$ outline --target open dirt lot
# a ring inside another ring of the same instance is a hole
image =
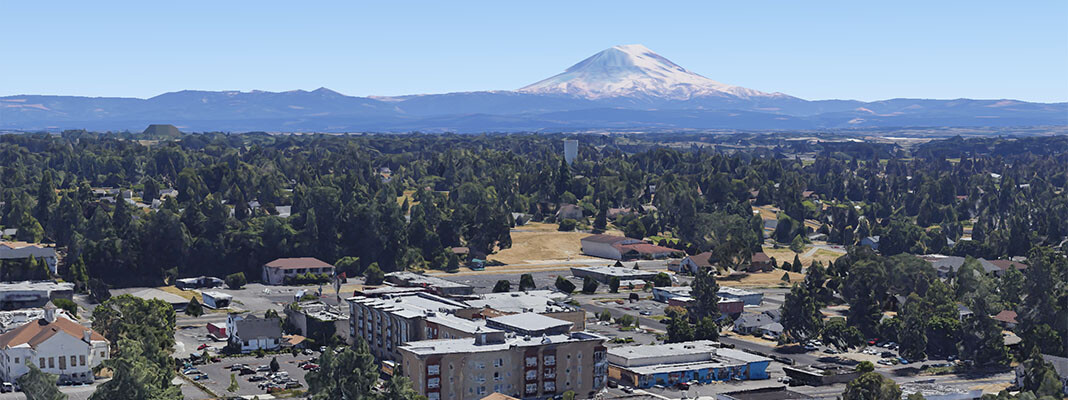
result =
[[[536,264],[542,261],[550,260],[557,261],[562,260],[595,259],[581,254],[581,239],[591,233],[581,232],[559,232],[557,224],[532,222],[525,225],[517,227],[511,231],[512,246],[487,257],[491,260],[499,261],[505,264]],[[617,231],[609,231],[608,234],[623,235]]]
[[[815,248],[811,246],[807,246],[803,252],[797,255],[803,265],[806,267],[810,266],[813,262],[818,260],[825,266],[831,261],[835,260],[845,254],[845,251],[839,252],[821,248]],[[763,248],[765,254],[776,259],[778,266],[784,261],[792,262],[795,254],[793,251],[785,247],[776,249],[770,245]]]
[[[784,286],[788,286],[794,282],[801,282],[804,278],[804,274],[792,272],[787,272],[790,277],[790,282],[785,282],[781,280],[784,271],[777,269],[769,272],[752,273],[738,280],[732,280],[722,279],[718,281],[721,286],[726,286],[744,288],[763,288]]]

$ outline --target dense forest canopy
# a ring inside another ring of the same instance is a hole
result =
[[[560,204],[577,204],[593,223],[608,208],[637,209],[609,222],[633,236],[669,236],[681,239],[677,246],[689,252],[714,251],[723,263],[744,263],[763,241],[763,223],[752,207],[771,204],[781,210],[773,238],[783,243],[821,233],[832,243],[852,245],[866,236],[881,236],[881,253],[944,253],[992,259],[1026,255],[1036,246],[1063,247],[1068,217],[1068,148],[1065,137],[936,140],[907,149],[893,144],[850,141],[789,140],[773,135],[715,136],[567,135],[581,142],[578,159],[570,165],[563,161],[563,135],[333,135],[193,134],[176,140],[139,141],[135,135],[68,131],[63,134],[0,135],[0,226],[18,229],[16,240],[56,243],[66,253],[59,272],[66,279],[84,284],[97,279],[114,286],[158,284],[169,278],[242,272],[255,280],[263,263],[282,256],[312,256],[340,264],[351,276],[375,264],[387,272],[407,268],[446,268],[450,261],[446,247],[462,245],[486,254],[511,246],[509,231],[518,212],[536,220],[552,219]],[[100,195],[99,188],[119,188],[119,193]],[[131,190],[130,204],[123,200],[122,190]],[[278,215],[282,206],[290,207],[291,215]],[[818,230],[804,225],[806,220],[818,224]],[[176,196],[162,193],[172,187]]]

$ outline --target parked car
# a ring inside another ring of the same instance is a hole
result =
[[[192,379],[195,381],[206,380],[210,378],[205,374],[201,374],[194,376]]]
[[[198,352],[199,350],[203,350],[209,347],[208,344],[204,343],[206,344],[202,344],[197,348]]]
[[[184,375],[190,375],[202,373],[196,368],[188,368],[182,371],[183,376]]]
[[[267,377],[262,375],[253,375],[248,378],[248,381],[251,382],[263,381],[267,380]]]
[[[256,367],[256,371],[259,372],[271,371],[270,370],[270,366],[268,365],[260,365]]]
[[[690,388],[690,384],[686,382],[678,382],[676,386],[678,390],[687,390]]]
[[[818,348],[810,343],[806,344],[802,347],[807,351],[813,351],[818,349]]]
[[[302,387],[302,383],[295,381],[291,381],[286,383],[284,387],[287,389],[293,389]]]
[[[307,363],[300,367],[304,370],[309,370],[318,369],[319,367],[317,364],[313,363]]]
[[[823,352],[829,354],[840,354],[841,352],[835,349],[831,348],[828,348],[823,351]]]
[[[243,376],[244,375],[252,375],[256,373],[256,371],[249,367],[245,366],[240,369],[239,375]]]
[[[229,369],[232,371],[236,371],[241,370],[241,369],[246,367],[246,365],[244,364],[234,364],[229,367]]]
[[[902,357],[899,357],[898,360],[901,364],[909,364],[909,361]]]
[[[14,390],[14,386],[12,383],[8,382],[3,382],[0,386],[0,392],[5,392],[3,393],[9,392],[13,392]]]
[[[880,354],[880,356],[883,358],[891,358],[896,356],[891,352],[887,351],[885,351]]]
[[[625,393],[630,394],[634,393],[634,392],[633,388],[625,386],[620,389]]]

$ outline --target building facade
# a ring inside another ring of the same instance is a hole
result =
[[[306,274],[325,274],[333,277],[335,270],[334,266],[318,259],[313,257],[301,257],[299,258],[280,258],[272,261],[264,265],[262,271],[262,283],[270,285],[282,285],[286,283],[287,278],[292,279],[299,275]]]
[[[646,388],[658,385],[670,386],[682,382],[697,381],[703,383],[718,381],[765,379],[769,377],[766,369],[772,359],[738,350],[722,348],[718,342],[703,340],[660,345],[632,346],[614,348],[608,351],[609,369],[609,377],[625,385],[642,388]]]
[[[229,345],[243,353],[247,353],[257,350],[276,350],[280,348],[282,339],[281,320],[277,318],[258,317],[250,314],[246,315],[235,313],[228,314],[226,330]]]
[[[590,333],[576,332],[563,335],[548,335],[540,337],[523,336],[502,332],[496,332],[472,338],[418,341],[402,346],[402,373],[413,380],[415,391],[431,400],[456,400],[479,399],[495,392],[523,399],[547,399],[571,390],[580,398],[589,398],[605,386],[607,377],[607,352],[604,346],[605,338]]]
[[[94,380],[92,369],[110,357],[109,342],[100,334],[58,314],[54,306],[45,308],[45,317],[39,320],[29,322],[0,336],[0,374],[5,382],[13,382],[28,371],[30,362],[46,373],[58,375],[60,383],[88,383]]]

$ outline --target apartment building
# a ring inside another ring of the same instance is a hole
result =
[[[580,398],[589,398],[606,385],[608,366],[605,338],[591,333],[581,332],[535,337],[500,331],[495,331],[468,338],[416,341],[400,346],[402,373],[413,381],[415,390],[430,400],[456,400],[479,399],[496,392],[524,399],[547,399],[571,390]]]
[[[348,299],[350,310],[349,326],[351,338],[363,337],[367,341],[373,355],[380,361],[392,361],[400,359],[399,346],[407,342],[427,339],[473,337],[477,333],[499,331],[485,327],[484,321],[476,321],[457,317],[451,313],[468,306],[463,303],[425,292],[417,292],[377,298],[359,296]]]

